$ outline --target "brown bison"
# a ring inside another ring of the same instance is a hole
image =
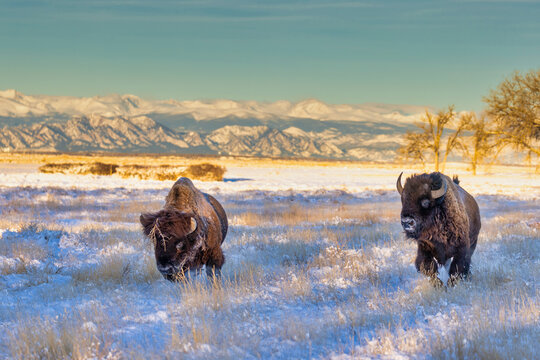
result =
[[[467,277],[469,273],[471,258],[476,246],[481,225],[479,209],[477,204],[473,197],[460,186],[457,177],[452,180],[447,176],[436,172],[429,174],[414,175],[406,180],[404,187],[401,183],[402,172],[397,179],[397,189],[401,196],[402,207],[401,216],[401,223],[407,237],[415,240],[418,245],[417,256],[415,262],[417,270],[429,276],[435,281],[442,283],[437,279],[438,265],[450,265],[449,272],[451,285],[460,277]]]
[[[208,275],[220,275],[220,270],[225,260],[221,247],[228,230],[228,223],[225,211],[215,198],[196,189],[190,179],[183,177],[176,181],[166,197],[164,209],[154,213],[142,213],[140,219],[144,234],[152,240],[154,246],[157,268],[165,278],[172,281],[182,278],[188,270],[200,270],[204,264]]]

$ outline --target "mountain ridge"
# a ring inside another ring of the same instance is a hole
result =
[[[220,155],[242,155],[272,157],[288,157],[321,158],[351,160],[392,160],[388,157],[399,145],[399,139],[393,137],[392,132],[375,135],[362,131],[346,134],[335,128],[327,128],[322,131],[311,131],[294,127],[279,129],[263,124],[253,126],[225,125],[208,132],[190,131],[175,131],[146,116],[126,117],[122,116],[110,117],[95,114],[86,116],[76,116],[65,122],[46,122],[4,127],[0,133],[0,147],[4,152],[17,151],[48,151],[71,152],[89,151],[112,152],[143,153],[211,154]],[[382,149],[379,143],[378,137],[386,144]]]
[[[409,105],[375,104],[371,103],[359,104],[328,104],[316,99],[307,99],[296,102],[281,100],[273,102],[241,101],[226,100],[222,99],[205,101],[197,100],[146,100],[134,95],[128,94],[124,95],[114,94],[104,96],[84,97],[37,95],[25,95],[13,89],[0,91],[0,117],[12,118],[33,117],[68,117],[95,114],[106,116],[133,116],[159,114],[192,116],[197,121],[211,120],[231,116],[239,118],[254,118],[262,120],[275,119],[291,119],[298,118],[331,121],[357,121],[374,120],[386,122],[402,122],[411,123],[429,107]]]
[[[40,95],[32,96],[11,89],[0,91],[0,148],[4,151],[79,151],[134,152],[265,156],[278,157],[294,157],[384,161],[391,160],[400,144],[403,133],[414,128],[413,122],[418,120],[425,108],[405,105],[366,104],[328,104],[316,99],[307,99],[295,103],[283,100],[270,103],[250,101],[216,100],[209,101],[193,100],[146,100],[134,95],[119,95],[95,96],[90,98]]]

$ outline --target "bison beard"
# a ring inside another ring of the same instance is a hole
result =
[[[144,234],[152,240],[154,247],[157,268],[167,280],[176,280],[183,279],[187,271],[198,270],[205,266],[208,275],[218,275],[225,260],[221,247],[228,230],[227,218],[225,212],[217,200],[211,196],[197,190],[188,178],[180,178],[173,186],[167,195],[164,209],[154,213],[147,213],[141,214],[140,219]]]
[[[447,176],[436,172],[429,174],[414,175],[408,179],[403,187],[401,183],[401,173],[398,178],[396,186],[402,200],[401,223],[407,237],[415,240],[418,244],[417,255],[415,262],[417,270],[429,276],[434,280],[440,282],[437,278],[438,267],[446,264],[451,260],[449,272],[450,278],[449,283],[453,284],[461,277],[467,277],[469,273],[471,258],[476,246],[479,231],[481,226],[479,209],[474,198],[459,186],[459,181],[456,176],[453,180]]]

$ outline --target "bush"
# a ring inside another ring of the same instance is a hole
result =
[[[182,167],[166,165],[153,166],[139,165],[126,165],[124,166],[120,166],[117,171],[118,175],[124,178],[135,177],[144,180],[175,180],[179,177],[182,172],[183,168]]]
[[[100,175],[110,175],[114,174],[119,166],[114,164],[107,164],[99,162],[92,163],[48,163],[39,167],[39,171],[43,173],[59,173],[68,174],[85,175],[89,174]]]
[[[110,164],[106,164],[98,162],[96,162],[87,165],[87,173],[89,174],[102,175],[111,175],[116,172],[117,168],[119,167],[118,165]]]
[[[225,168],[221,166],[208,163],[203,163],[201,164],[191,165],[180,175],[193,179],[205,181],[222,181],[226,170]]]
[[[208,163],[189,165],[187,168],[183,167],[167,165],[152,166],[136,165],[132,165],[120,166],[117,171],[118,175],[125,178],[134,177],[145,180],[176,180],[180,177],[188,177],[195,180],[206,181],[222,181],[226,168]]]
[[[94,174],[95,175],[109,175],[116,174],[124,178],[134,177],[144,180],[175,180],[183,176],[196,180],[207,181],[222,181],[226,170],[224,167],[208,163],[196,164],[185,167],[181,166],[161,165],[156,166],[138,165],[122,165],[106,164],[98,162],[92,163],[48,163],[38,168],[41,173],[56,173],[80,175]]]

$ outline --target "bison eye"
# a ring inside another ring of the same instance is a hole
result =
[[[430,200],[428,199],[423,199],[421,202],[421,206],[426,209],[429,208],[430,204]]]

